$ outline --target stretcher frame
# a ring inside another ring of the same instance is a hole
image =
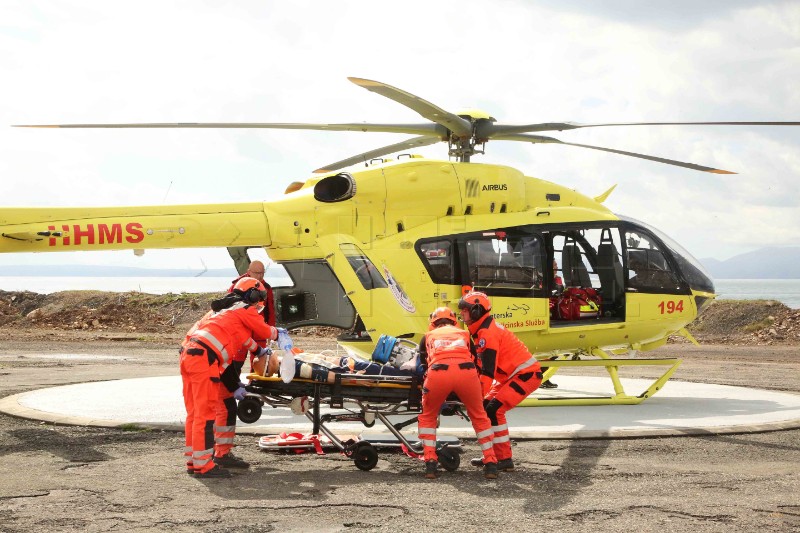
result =
[[[370,376],[355,374],[334,374],[333,382],[296,378],[286,384],[278,377],[265,377],[258,374],[251,374],[247,376],[250,381],[246,388],[248,394],[239,404],[239,415],[242,419],[242,412],[255,411],[246,421],[252,422],[261,417],[261,403],[275,407],[289,407],[295,398],[308,397],[310,407],[303,413],[312,423],[312,436],[325,435],[336,449],[353,460],[357,468],[370,471],[377,464],[378,456],[376,448],[372,443],[360,439],[343,441],[326,425],[331,422],[360,422],[367,427],[373,427],[376,421],[380,421],[399,442],[404,453],[412,457],[422,457],[423,450],[420,442],[412,442],[403,435],[402,429],[417,422],[421,407],[421,379],[417,376]],[[437,441],[437,452],[440,464],[449,471],[455,471],[460,463],[461,443],[457,441]],[[444,414],[457,414],[466,418],[462,405],[457,402],[446,402]],[[417,415],[397,423],[392,423],[390,417],[400,415]],[[331,408],[345,411],[321,414],[320,407],[325,403]],[[354,405],[358,410],[345,406]]]

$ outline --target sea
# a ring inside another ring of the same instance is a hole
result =
[[[230,285],[231,277],[91,277],[71,276],[67,277],[23,276],[0,276],[0,290],[9,291],[29,291],[45,294],[68,290],[95,290],[115,292],[125,292],[134,291],[153,294],[180,293],[200,293],[225,291]],[[718,279],[714,281],[719,299],[763,299],[780,301],[792,309],[800,309],[800,279]],[[293,285],[288,277],[267,277],[267,281],[274,287],[288,287]]]

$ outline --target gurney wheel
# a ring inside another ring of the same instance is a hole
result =
[[[364,442],[360,442],[357,446],[352,455],[352,458],[356,467],[361,470],[368,471],[372,469],[377,465],[378,459],[378,452],[370,443]]]
[[[457,451],[446,446],[437,451],[438,461],[447,471],[452,472],[458,470],[460,463],[460,455]]]
[[[237,416],[242,422],[250,424],[258,421],[262,413],[262,405],[258,399],[251,397],[246,397],[238,403],[237,412]]]

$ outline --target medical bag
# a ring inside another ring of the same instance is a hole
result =
[[[380,335],[375,348],[372,354],[372,359],[377,362],[383,364],[387,364],[399,368],[405,363],[413,359],[417,356],[418,345],[411,341],[404,339],[400,339],[387,335]]]
[[[555,307],[557,318],[564,320],[572,320],[592,318],[599,318],[601,311],[601,302],[600,297],[594,288],[567,287],[558,298]]]

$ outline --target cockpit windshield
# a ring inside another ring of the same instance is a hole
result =
[[[670,249],[683,275],[691,288],[695,290],[714,293],[714,286],[710,274],[701,263],[680,245],[661,231],[646,223],[628,217],[620,216],[620,219],[633,225],[643,227],[660,239],[665,246]]]

